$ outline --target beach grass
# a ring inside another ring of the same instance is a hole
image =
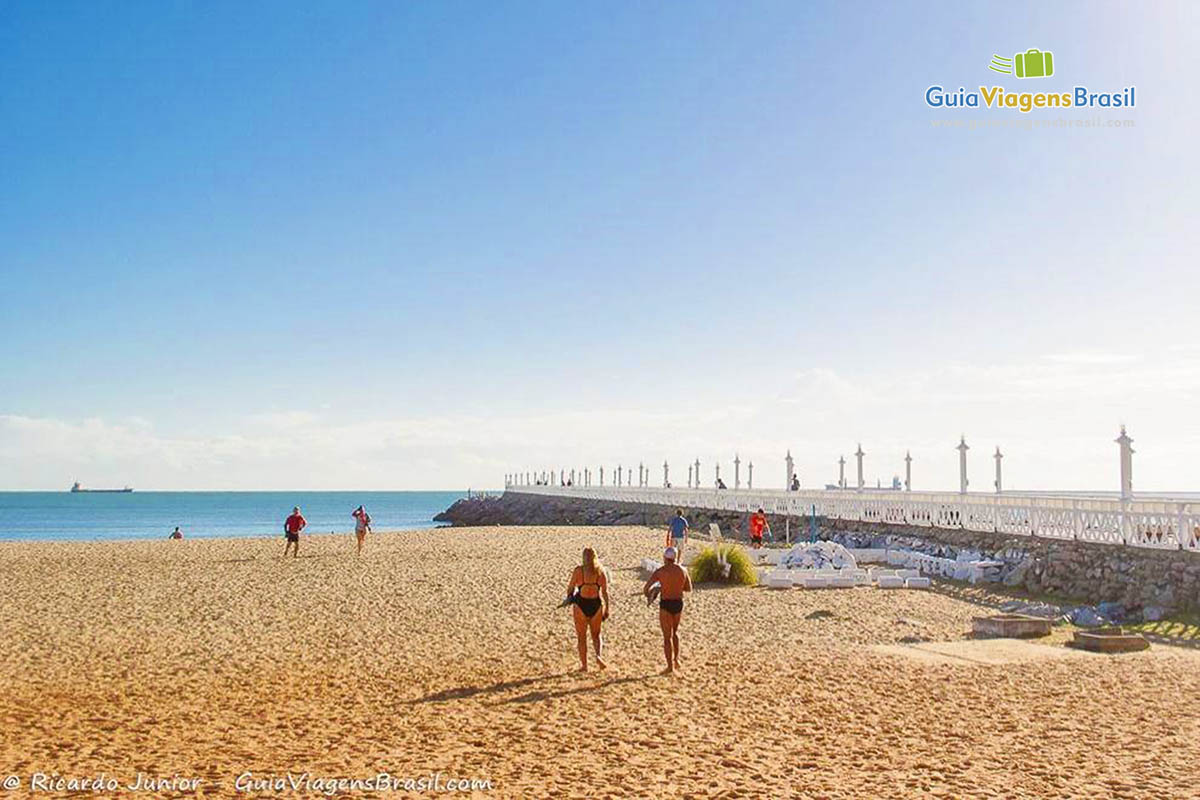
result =
[[[715,582],[733,585],[753,586],[757,584],[757,572],[745,550],[739,546],[731,544],[705,547],[696,557],[689,568],[691,578],[694,583],[704,583]]]

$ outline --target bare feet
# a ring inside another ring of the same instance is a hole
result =
[[[600,670],[604,670],[607,669],[607,664],[603,660],[596,656],[595,660],[597,665]]]
[[[669,667],[661,671],[660,675],[672,675],[674,672],[673,668]]]

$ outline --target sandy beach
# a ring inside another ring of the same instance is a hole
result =
[[[640,597],[639,559],[657,554],[662,534],[646,528],[450,528],[373,535],[358,559],[350,536],[306,536],[300,560],[282,560],[282,538],[0,545],[0,775],[20,776],[23,787],[4,796],[25,797],[34,772],[74,779],[102,775],[132,784],[137,775],[198,780],[198,789],[154,789],[152,796],[238,796],[239,783],[307,774],[312,778],[365,778],[384,772],[396,777],[491,780],[491,797],[1200,797],[1200,660],[1195,651],[1157,645],[1147,652],[1111,658],[1066,650],[1060,636],[1040,650],[915,652],[914,639],[961,642],[981,607],[950,593],[867,589],[815,592],[699,587],[684,612],[682,674],[663,677],[657,615]],[[583,545],[595,545],[613,583],[613,615],[606,627],[608,671],[578,674],[569,610],[555,610]],[[270,789],[249,796],[302,796],[290,789]],[[52,788],[35,796],[72,796]],[[342,796],[381,796],[353,789]]]

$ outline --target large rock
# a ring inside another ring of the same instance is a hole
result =
[[[828,569],[857,568],[856,559],[843,545],[828,541],[819,541],[814,543],[799,544],[792,548],[780,561],[780,565],[787,568],[820,569]]]

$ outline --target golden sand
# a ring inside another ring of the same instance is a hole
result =
[[[377,775],[490,779],[492,797],[1200,797],[1200,663],[1194,652],[1161,646],[1130,656],[999,660],[906,656],[904,639],[962,641],[980,607],[941,592],[862,590],[699,589],[689,600],[682,627],[684,670],[664,678],[657,614],[640,599],[639,558],[656,555],[662,533],[638,528],[489,528],[374,534],[358,559],[350,536],[305,537],[301,559],[282,560],[282,539],[0,544],[0,775],[21,775],[26,788],[1,796],[25,797],[32,772],[69,777],[147,775],[201,779],[201,796],[233,797],[238,775],[362,778]],[[615,609],[606,629],[608,671],[579,675],[569,610],[555,610],[583,545],[594,544],[610,572]],[[816,609],[832,612],[832,618],[805,619]]]

